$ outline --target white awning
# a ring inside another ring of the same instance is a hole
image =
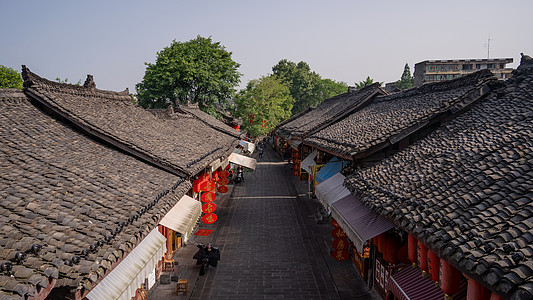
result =
[[[184,195],[170,210],[162,219],[159,224],[169,228],[177,232],[181,233],[186,241],[201,214],[201,202],[194,199],[186,195]]]
[[[347,196],[333,203],[331,207],[332,215],[349,238],[354,244],[359,253],[362,253],[363,246],[366,241],[374,237],[395,227],[393,223],[392,223],[384,217],[374,212],[350,194]]]
[[[229,162],[248,168],[254,170],[256,169],[257,162],[256,159],[235,153],[231,153],[228,159],[230,161]]]
[[[315,191],[316,196],[325,207],[329,208],[333,203],[342,198],[350,194],[349,190],[343,186],[345,176],[339,172],[329,178],[316,186]]]
[[[244,150],[250,151],[248,152],[253,153],[255,149],[255,144],[242,140],[238,143],[243,147]]]
[[[114,299],[129,300],[136,295],[136,291],[145,281],[154,270],[166,251],[166,238],[155,228],[99,283],[87,294],[86,298],[90,300],[103,300]]]
[[[302,161],[300,166],[302,170],[307,171],[305,172],[310,172],[310,167],[316,165],[316,163],[314,160],[317,156],[317,150],[315,150],[311,153]]]

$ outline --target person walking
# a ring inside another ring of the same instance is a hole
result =
[[[259,146],[259,159],[263,159],[262,158],[264,151],[264,146],[265,145],[261,144]]]

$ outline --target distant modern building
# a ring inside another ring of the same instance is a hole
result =
[[[512,68],[506,68],[506,64],[514,62],[512,58],[497,58],[493,59],[472,59],[450,60],[427,60],[415,64],[414,79],[415,87],[424,83],[431,82],[454,79],[477,71],[483,69],[489,69],[498,79],[505,79],[511,77]]]

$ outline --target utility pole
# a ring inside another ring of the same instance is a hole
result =
[[[491,59],[490,58],[490,44],[491,38],[490,40],[490,35],[489,33],[488,40],[488,41],[486,45],[485,46],[487,49],[487,60]]]

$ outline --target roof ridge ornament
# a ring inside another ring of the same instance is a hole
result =
[[[96,85],[93,78],[93,75],[88,74],[85,82],[84,85],[85,88],[96,89]]]

